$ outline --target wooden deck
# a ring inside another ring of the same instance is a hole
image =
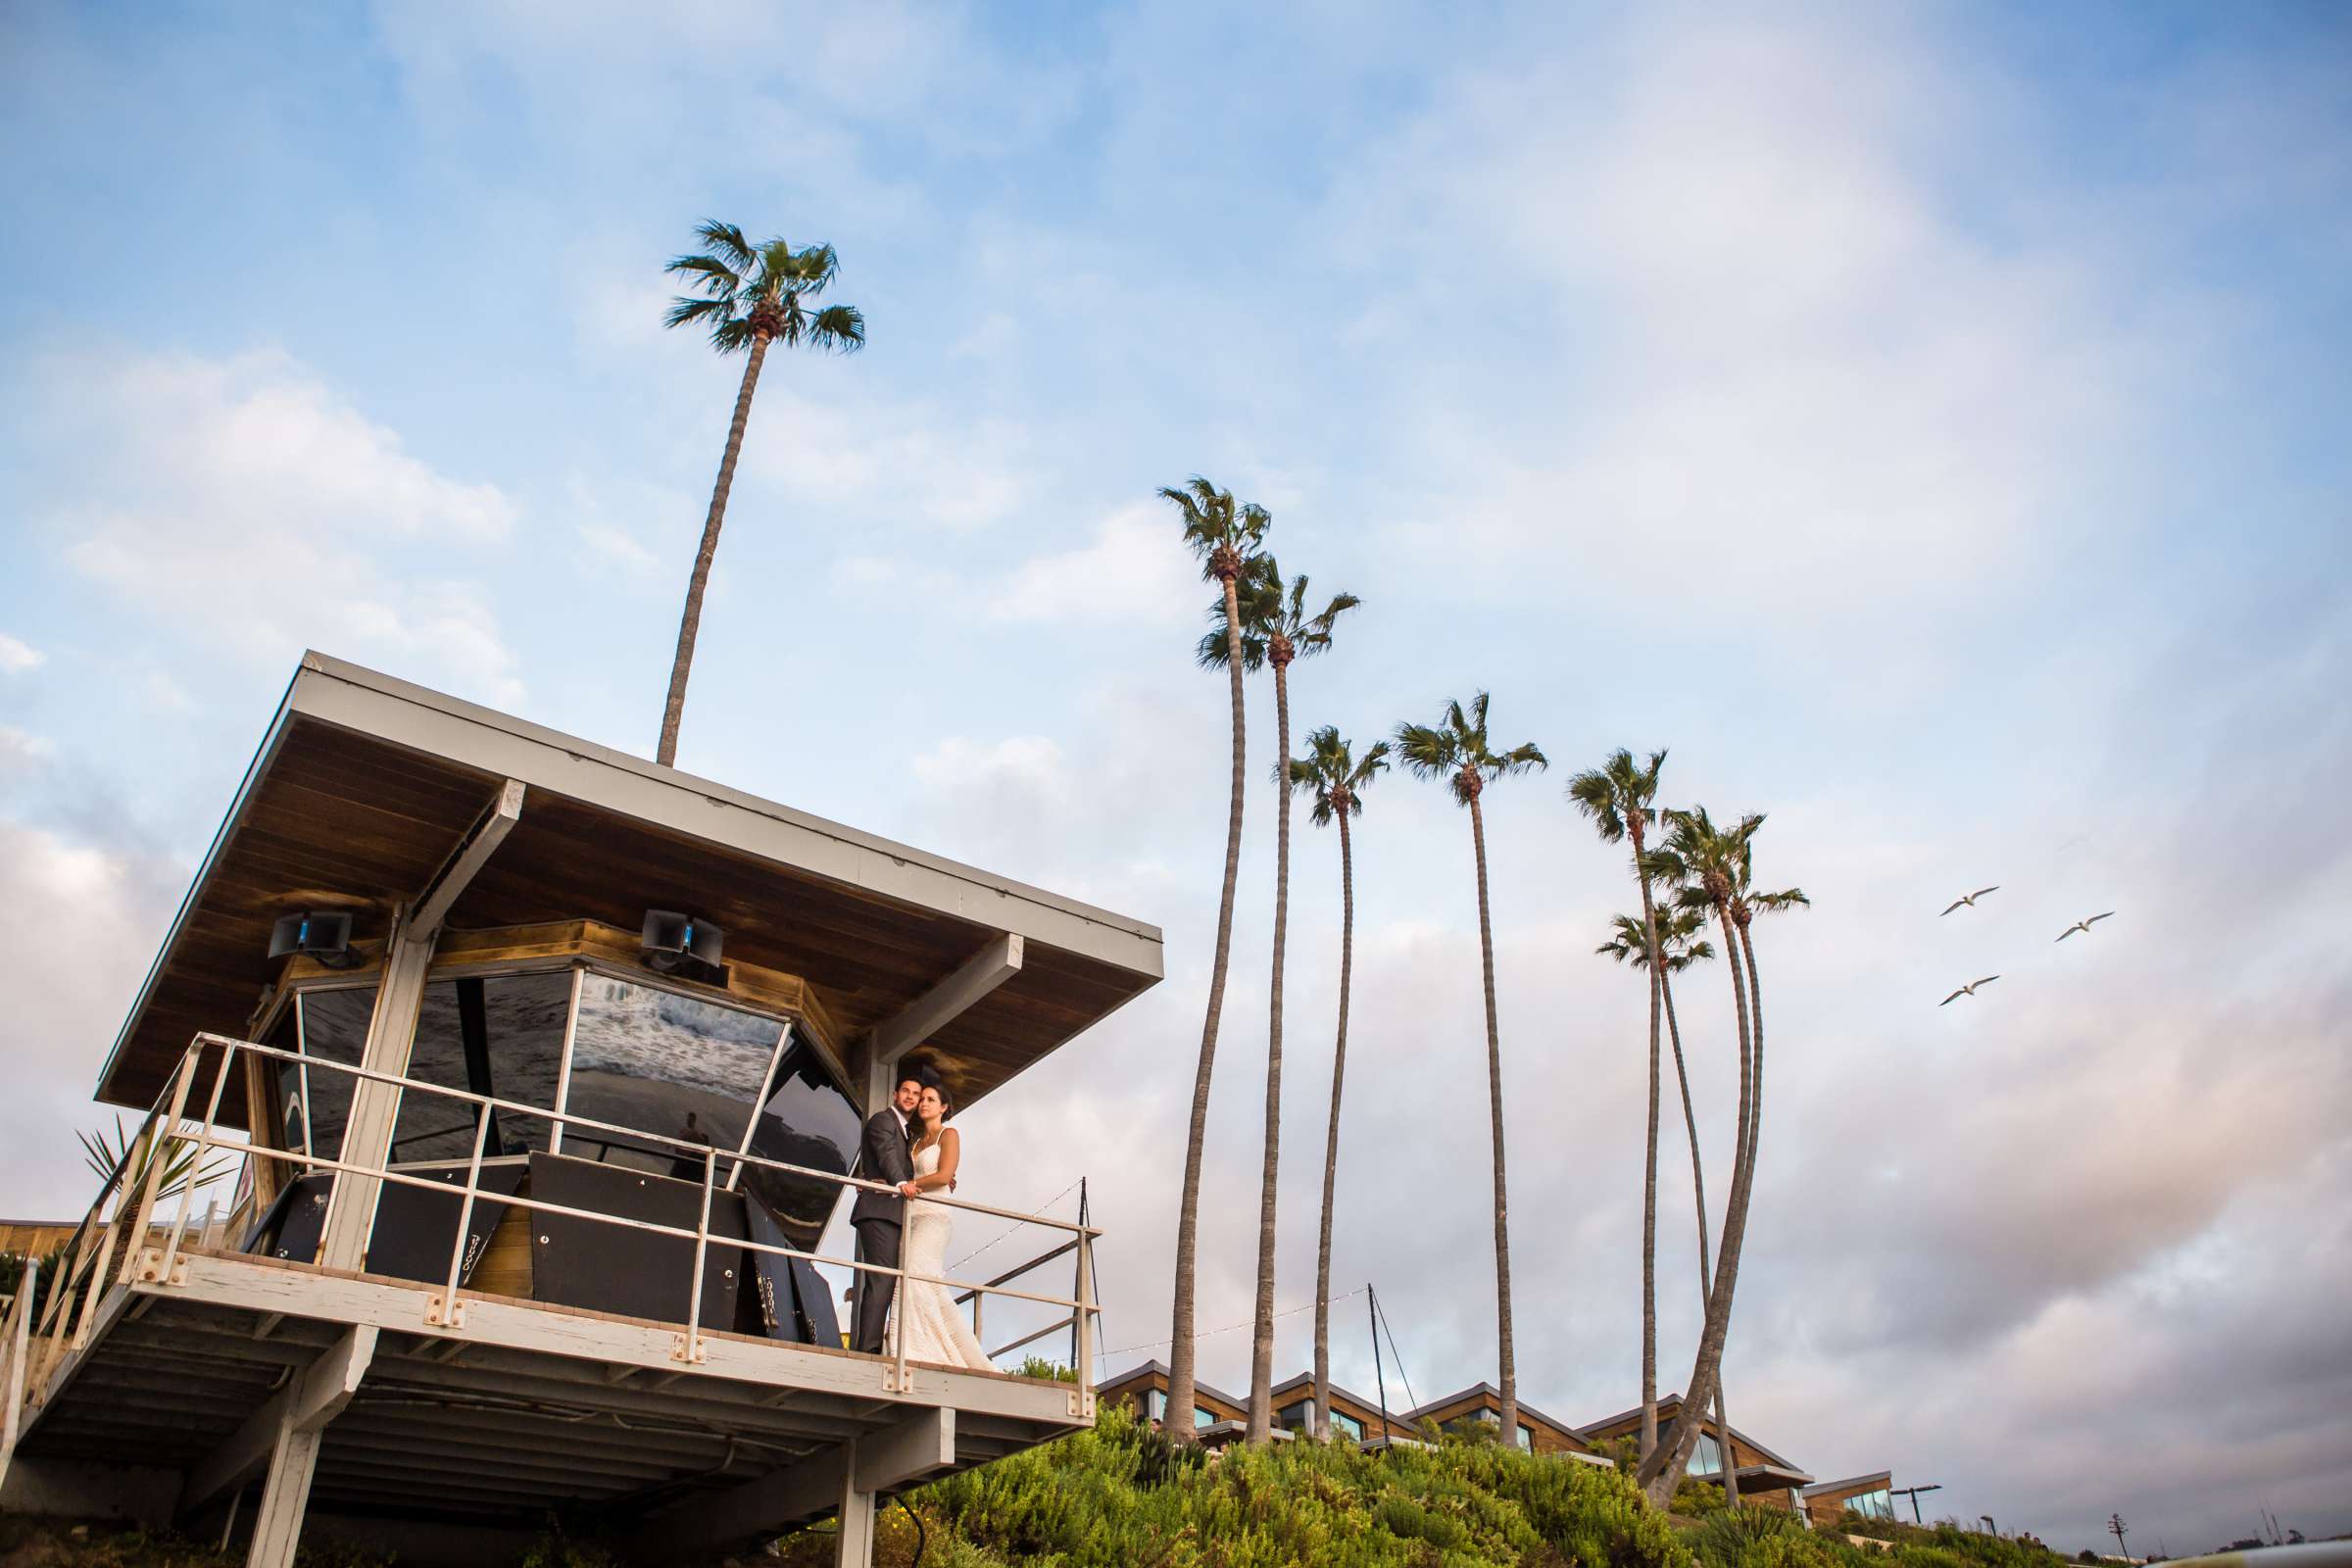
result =
[[[984,1462],[1092,1424],[1094,1396],[1080,1385],[913,1363],[901,1391],[888,1358],[705,1330],[690,1360],[684,1327],[464,1291],[461,1325],[440,1329],[436,1287],[241,1254],[184,1250],[170,1281],[135,1281],[110,1290],[84,1348],[45,1368],[17,1449],[18,1460],[154,1465],[180,1472],[179,1515],[216,1507],[257,1480],[285,1425],[311,1420],[321,1431],[312,1505],[334,1513],[483,1524],[537,1522],[555,1507],[604,1514],[661,1554],[719,1549],[834,1512],[849,1480],[880,1492]]]

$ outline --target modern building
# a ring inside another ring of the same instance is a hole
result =
[[[1098,1402],[1119,1400],[1137,1407],[1146,1419],[1157,1425],[1165,1419],[1170,1368],[1154,1358],[1096,1385]],[[1237,1398],[1209,1385],[1196,1381],[1195,1429],[1204,1431],[1222,1422],[1246,1423],[1248,1414],[1247,1398]]]
[[[1385,1414],[1380,1399],[1364,1397],[1333,1382],[1329,1387],[1333,1435],[1360,1445],[1381,1440],[1410,1440],[1417,1430],[1404,1409],[1390,1407]],[[1314,1383],[1311,1372],[1302,1372],[1275,1386],[1270,1395],[1277,1426],[1298,1434],[1311,1430]]]
[[[1891,1473],[1885,1471],[1804,1487],[1800,1494],[1808,1521],[1816,1528],[1835,1529],[1848,1510],[1869,1519],[1892,1520]]]
[[[1415,1427],[1426,1421],[1443,1430],[1458,1430],[1474,1422],[1499,1428],[1501,1417],[1500,1390],[1484,1381],[1426,1403],[1409,1412],[1406,1419]],[[1521,1449],[1539,1454],[1571,1456],[1610,1464],[1576,1428],[1550,1417],[1523,1400],[1517,1404],[1518,1426],[1515,1440]]]
[[[284,1568],[304,1533],[362,1539],[416,1561],[510,1560],[552,1510],[603,1512],[647,1560],[721,1552],[831,1516],[840,1563],[869,1563],[876,1498],[1092,1424],[1092,1229],[947,1199],[965,1212],[1039,1226],[1040,1254],[986,1281],[944,1281],[997,1355],[1074,1333],[1078,1383],[844,1350],[825,1265],[906,1288],[905,1274],[821,1250],[847,1191],[892,1192],[853,1174],[861,1129],[916,1048],[967,1106],[1007,1087],[1162,976],[1160,932],[1150,925],[324,657],[305,656],[97,1076],[99,1100],[142,1114],[135,1138],[237,1158],[237,1195],[216,1231],[193,1194],[163,1191],[164,1161],[119,1161],[74,1233],[0,1319],[0,1510],[130,1516],[248,1540],[247,1563]]]
[[[1739,1493],[1742,1505],[1751,1502],[1794,1510],[1797,1490],[1813,1483],[1814,1477],[1735,1426],[1730,1429]],[[1694,1446],[1688,1473],[1692,1478],[1721,1485],[1724,1458],[1715,1429],[1710,1421]],[[1639,1406],[1581,1428],[1581,1438],[1592,1444],[1640,1435],[1642,1411]],[[1680,1394],[1661,1395],[1656,1407],[1661,1436],[1682,1410]]]

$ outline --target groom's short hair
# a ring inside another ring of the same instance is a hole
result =
[[[897,1076],[898,1084],[912,1080],[921,1088],[938,1088],[942,1086],[942,1078],[927,1061],[918,1061],[913,1063],[902,1065]]]

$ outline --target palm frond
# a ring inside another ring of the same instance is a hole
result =
[[[664,271],[685,275],[708,296],[714,299],[729,299],[742,289],[744,280],[738,272],[719,259],[709,255],[695,254],[676,257],[665,266]]]
[[[760,251],[748,240],[738,225],[707,220],[696,227],[697,236],[714,251],[740,274],[751,273],[760,263]]]
[[[722,298],[698,299],[687,296],[675,296],[664,315],[663,325],[667,327],[722,321],[732,316],[732,300]]]
[[[834,305],[817,312],[809,325],[809,340],[819,348],[845,354],[857,352],[866,344],[865,329],[861,314],[855,306]]]

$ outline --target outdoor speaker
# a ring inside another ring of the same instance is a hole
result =
[[[273,926],[269,955],[272,960],[298,954],[310,956],[327,965],[339,967],[351,961],[350,940],[352,920],[348,913],[318,911],[290,914],[279,918]]]
[[[716,925],[680,912],[650,909],[645,914],[640,941],[648,965],[662,972],[676,972],[691,965],[719,968],[724,932]]]

